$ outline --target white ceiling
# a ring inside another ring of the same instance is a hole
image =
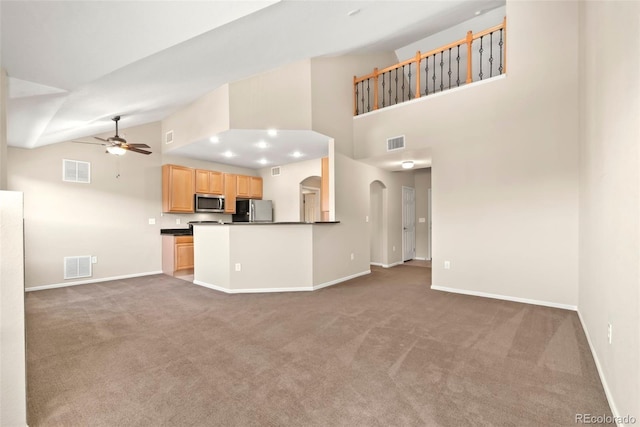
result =
[[[470,18],[479,10],[488,10],[504,4],[504,0],[446,1],[179,1],[0,1],[1,63],[9,75],[8,142],[11,146],[30,148],[113,131],[112,116],[121,115],[120,129],[160,120],[191,101],[223,84],[305,58],[354,52],[368,52],[393,50]],[[350,17],[348,12],[360,9]]]

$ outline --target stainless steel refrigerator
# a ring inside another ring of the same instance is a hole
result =
[[[249,200],[236,200],[236,213],[232,215],[233,222],[273,222],[273,208],[271,200],[247,199]]]

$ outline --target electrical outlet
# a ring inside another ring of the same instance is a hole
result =
[[[176,224],[181,224],[181,219],[180,218],[176,218]]]
[[[369,220],[369,216],[365,216],[365,222],[367,222],[368,224]]]
[[[350,257],[353,262],[354,258],[354,253],[351,253],[350,256]]]
[[[612,344],[612,324],[610,323],[608,323],[608,327],[607,331],[608,341],[609,344]]]
[[[148,220],[148,224],[151,225],[155,225],[156,223],[156,222],[155,218],[149,218]]]
[[[395,253],[396,250],[396,247],[394,246],[393,245],[392,249]]]
[[[444,269],[450,269],[451,266],[450,261],[444,261]]]
[[[98,262],[97,257],[98,256],[92,256],[91,260],[92,264],[96,264]]]
[[[235,270],[236,272],[240,272],[241,270],[241,263],[235,263]]]

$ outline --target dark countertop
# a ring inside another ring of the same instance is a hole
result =
[[[325,224],[336,224],[341,221],[321,221],[312,223],[302,222],[231,222],[205,221],[192,221],[189,228],[169,229],[161,229],[160,231],[162,235],[172,235],[176,236],[185,235],[193,235],[192,225],[249,225],[253,226],[260,225],[310,225],[316,224],[320,225]]]

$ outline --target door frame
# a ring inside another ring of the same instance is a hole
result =
[[[402,249],[401,253],[402,257],[401,262],[404,263],[407,258],[405,251],[406,244],[405,243],[405,211],[406,207],[405,200],[405,191],[410,190],[413,192],[413,201],[414,199],[413,208],[413,218],[414,216],[413,225],[413,243],[414,241],[413,257],[410,259],[415,259],[416,228],[415,230],[415,194],[416,192],[414,187],[402,186],[401,201],[402,207],[401,211],[402,219],[401,223],[402,245]]]

